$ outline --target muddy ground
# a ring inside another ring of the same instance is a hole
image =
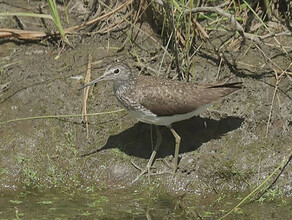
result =
[[[198,205],[200,210],[207,210],[218,213],[220,208],[227,210],[233,207],[239,200],[233,198],[242,198],[271,174],[290,153],[292,140],[292,82],[287,78],[281,81],[272,112],[268,135],[266,129],[271,107],[275,81],[274,73],[266,66],[253,44],[248,42],[238,52],[231,49],[225,53],[228,59],[238,61],[235,70],[224,64],[217,78],[218,60],[209,44],[201,42],[203,45],[193,59],[193,83],[215,83],[232,77],[232,81],[242,81],[245,88],[209,108],[209,110],[197,117],[175,124],[174,128],[182,136],[179,169],[174,178],[166,172],[171,171],[165,162],[172,162],[174,147],[174,140],[168,128],[163,128],[163,142],[158,153],[153,172],[165,174],[152,176],[150,185],[145,176],[135,183],[129,184],[140,173],[131,163],[144,167],[151,153],[151,143],[150,126],[136,121],[124,111],[89,117],[89,138],[86,140],[86,129],[80,117],[70,117],[54,119],[43,119],[19,121],[0,125],[0,194],[4,195],[18,193],[24,190],[34,190],[46,191],[52,189],[61,191],[111,191],[116,193],[122,190],[132,192],[142,191],[149,196],[169,195],[168,200],[185,201],[183,209],[188,210],[192,203]],[[140,27],[147,35],[135,28],[133,33],[137,33],[134,44],[128,41],[129,29],[126,28],[102,35],[85,36],[77,34],[68,37],[75,47],[63,49],[46,41],[42,42],[26,42],[10,39],[0,40],[0,85],[4,85],[0,91],[0,121],[33,116],[81,114],[83,92],[79,89],[84,83],[84,78],[80,79],[76,76],[85,77],[89,53],[97,61],[92,70],[92,79],[100,76],[108,64],[119,59],[131,65],[135,74],[157,74],[149,70],[139,71],[135,54],[139,54],[147,66],[158,71],[163,51],[161,47],[162,41],[149,24],[145,23]],[[272,212],[280,216],[291,215],[292,177],[292,167],[288,164],[272,187],[276,199],[287,202],[272,211],[268,202],[266,214]],[[105,112],[121,109],[112,92],[112,83],[100,83],[91,90],[88,102],[88,113]],[[264,49],[277,64],[285,69],[290,61],[280,48],[262,45]],[[214,32],[211,36],[211,41],[218,46],[230,36],[226,33]],[[291,56],[292,38],[285,36],[277,38]],[[10,17],[0,20],[1,27],[17,28],[17,25]],[[32,30],[40,28],[40,21],[33,18],[27,18]],[[164,63],[160,77],[168,77],[167,65]],[[8,12],[16,9],[13,5],[2,4]],[[224,202],[222,206],[214,205],[221,196]],[[77,16],[70,19],[73,24],[80,22]],[[276,45],[272,38],[268,43]],[[153,42],[149,35],[154,37],[157,42]],[[174,69],[169,75],[175,77]],[[81,158],[85,153],[90,155]],[[270,185],[276,177],[269,181]],[[228,205],[229,198],[233,201]],[[252,209],[250,213],[257,213]]]

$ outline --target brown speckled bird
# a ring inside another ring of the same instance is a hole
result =
[[[171,125],[176,122],[188,119],[203,112],[213,103],[230,94],[242,88],[242,82],[229,83],[214,85],[198,85],[189,83],[151,76],[134,76],[129,66],[120,62],[118,62],[108,66],[105,72],[102,76],[83,86],[83,88],[101,81],[113,81],[113,85],[114,93],[121,105],[134,117],[138,120],[145,123],[157,125],[157,139],[155,147],[145,169],[141,173],[134,181],[138,180],[141,176],[147,172],[150,178],[150,169],[162,140],[158,126],[165,126],[169,128],[175,139],[175,147],[173,173],[178,169],[178,157],[181,138]]]

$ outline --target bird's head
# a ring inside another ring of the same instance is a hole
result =
[[[86,84],[79,89],[81,89],[85,88],[89,86],[97,83],[101,81],[124,81],[129,80],[132,76],[131,70],[129,66],[127,64],[120,62],[116,62],[116,63],[109,65],[106,69],[103,75],[96,79]]]

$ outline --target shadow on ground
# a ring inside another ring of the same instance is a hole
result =
[[[181,137],[180,153],[184,153],[193,151],[199,148],[203,144],[213,139],[217,139],[229,132],[235,130],[241,126],[243,119],[238,117],[228,117],[218,121],[213,119],[197,117],[173,124],[173,127]],[[150,157],[152,151],[151,142],[151,130],[150,125],[139,122],[132,127],[116,135],[110,136],[106,144],[102,147],[89,153],[82,155],[84,156],[88,156],[99,152],[106,149],[117,148],[129,155],[146,159]],[[164,126],[161,130],[163,140],[157,155],[157,158],[165,157],[174,154],[174,139],[169,129]],[[154,144],[156,140],[156,133],[152,125],[152,129]]]

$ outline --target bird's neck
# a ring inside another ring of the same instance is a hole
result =
[[[135,85],[135,80],[132,76],[127,79],[123,80],[117,80],[113,82],[113,88],[115,93],[124,91],[131,88]]]

